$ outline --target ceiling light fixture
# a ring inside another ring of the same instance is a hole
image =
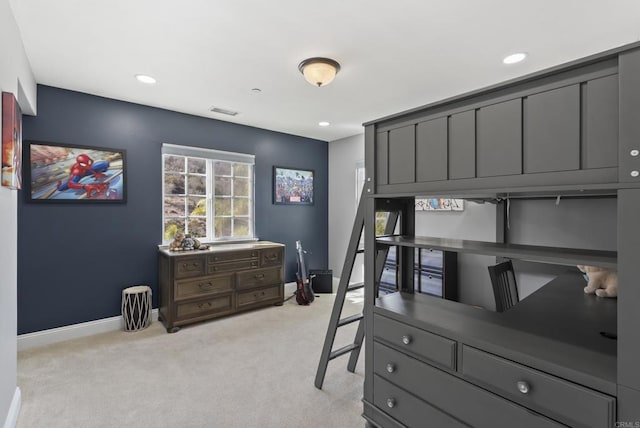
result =
[[[322,121],[317,124],[322,127],[326,127],[330,125],[330,123],[326,121]]]
[[[156,83],[156,79],[150,76],[141,74],[134,75],[138,81],[147,84],[154,84]]]
[[[519,52],[521,53],[515,53],[507,56],[503,59],[503,63],[506,64],[514,64],[522,61],[527,57],[526,53]]]
[[[333,80],[340,69],[340,64],[334,60],[326,58],[316,57],[303,60],[298,67],[299,71],[303,74],[306,80],[311,84],[318,87],[324,86],[328,84]]]

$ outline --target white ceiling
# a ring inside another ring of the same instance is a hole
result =
[[[10,0],[37,83],[328,141],[362,133],[361,123],[632,42],[640,40],[640,1],[636,0],[396,0],[326,0],[318,3],[301,0],[107,0]],[[324,55],[340,62],[342,69],[332,84],[322,88],[312,87],[296,69],[301,59]],[[520,50],[530,54],[524,63],[508,66],[501,63],[503,56]],[[138,73],[153,75],[158,83],[152,86],[143,85],[133,78]],[[237,116],[231,117],[209,112],[211,106],[240,111]],[[319,128],[318,121],[330,121],[331,127]],[[250,91],[260,87],[260,94]]]

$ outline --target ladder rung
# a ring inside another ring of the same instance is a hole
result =
[[[329,360],[331,360],[347,353],[359,348],[361,346],[360,345],[353,343],[338,349],[330,353]]]
[[[347,292],[348,292],[364,288],[364,282],[360,282],[362,283],[358,283],[350,284],[347,288]]]
[[[339,327],[358,321],[362,319],[363,318],[363,314],[356,314],[339,320],[337,326]]]

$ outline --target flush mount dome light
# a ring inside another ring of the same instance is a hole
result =
[[[330,122],[326,121],[321,121],[317,124],[322,127],[326,127],[330,125]]]
[[[135,75],[135,76],[138,81],[147,84],[154,84],[156,83],[156,79],[150,76],[142,74],[140,74]]]
[[[303,60],[298,67],[299,71],[303,74],[306,80],[311,84],[318,87],[324,86],[328,84],[333,80],[340,69],[340,64],[334,60],[326,58],[316,57]]]
[[[515,53],[507,56],[503,59],[503,63],[506,64],[514,64],[523,61],[527,56],[527,54],[522,52],[518,52],[520,53]]]

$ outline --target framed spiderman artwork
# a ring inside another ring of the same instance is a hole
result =
[[[24,151],[24,158],[25,198],[29,202],[76,203],[126,203],[126,151],[117,149],[34,141],[26,141]]]

